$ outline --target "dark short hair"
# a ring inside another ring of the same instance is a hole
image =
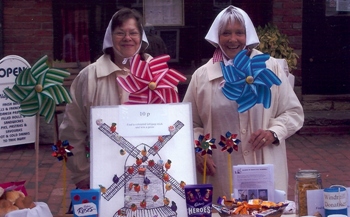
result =
[[[142,23],[143,25],[143,20],[142,16],[137,10],[128,8],[122,8],[112,17],[111,30],[111,34],[116,27],[121,27],[125,21],[131,18],[134,18],[136,21],[138,30],[139,30],[141,38],[141,44],[143,44],[142,37],[143,32],[143,28]],[[105,55],[106,54],[108,54],[110,55],[112,60],[114,59],[114,52],[112,47],[109,47],[104,50]],[[140,56],[141,54],[141,59],[144,60],[144,58],[143,56],[145,48],[141,48],[141,50],[139,52]]]
[[[111,25],[111,29],[112,33],[115,29],[116,28],[122,26],[125,21],[131,18],[133,18],[136,20],[137,26],[138,29],[141,35],[141,39],[142,38],[143,28],[142,29],[143,20],[141,15],[137,10],[128,8],[122,8],[113,16]]]

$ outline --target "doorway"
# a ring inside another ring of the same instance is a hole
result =
[[[341,94],[350,94],[350,12],[347,11],[337,10],[336,0],[323,0],[319,1],[311,0],[303,1],[303,29],[302,52],[302,94],[330,95]]]

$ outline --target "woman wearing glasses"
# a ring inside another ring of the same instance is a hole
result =
[[[70,91],[73,102],[67,105],[59,133],[61,141],[66,140],[74,147],[74,156],[67,161],[67,166],[72,173],[72,179],[78,188],[85,189],[89,188],[90,182],[90,164],[87,156],[86,149],[89,142],[90,128],[90,106],[113,105],[118,105],[122,104],[128,100],[128,93],[118,85],[116,78],[120,76],[125,77],[129,74],[130,62],[135,55],[139,54],[143,60],[147,60],[152,57],[144,52],[148,45],[148,42],[142,26],[142,17],[136,10],[124,8],[114,14],[106,30],[103,45],[103,50],[104,54],[95,62],[83,69],[72,83]]]

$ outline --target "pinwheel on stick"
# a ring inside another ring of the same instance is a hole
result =
[[[171,103],[175,103],[179,102],[179,99],[176,87],[180,81],[182,82],[186,80],[186,77],[179,72],[173,69],[169,69],[167,63],[170,59],[170,55],[162,55],[154,58],[148,62],[141,60],[140,55],[136,55],[133,59],[131,65],[131,74],[125,78],[121,77],[116,78],[118,82],[123,88],[123,89],[130,93],[129,96],[129,101],[125,104],[150,104]]]
[[[73,156],[73,153],[70,151],[73,149],[73,145],[72,147],[67,140],[64,140],[63,142],[60,140],[58,140],[56,144],[52,146],[52,150],[53,150],[52,156],[57,158],[59,161],[63,161],[63,203],[63,208],[65,211],[66,203],[65,205],[66,191],[66,162],[68,159],[68,157]]]
[[[226,132],[225,136],[222,136],[221,134],[221,140],[218,144],[222,147],[221,151],[227,151],[228,153],[227,157],[228,165],[229,182],[230,196],[232,196],[233,191],[232,186],[233,188],[232,174],[231,155],[233,151],[233,150],[238,151],[238,145],[241,141],[238,139],[236,139],[237,135],[238,134],[232,134],[228,131],[229,132]]]
[[[59,161],[63,161],[65,163],[68,159],[68,157],[73,156],[73,153],[70,151],[73,149],[73,145],[72,147],[67,140],[64,140],[63,142],[60,140],[58,140],[56,144],[52,146],[52,150],[54,151],[52,154],[52,156],[57,158]]]
[[[251,51],[243,50],[236,55],[233,61],[233,67],[231,64],[226,66],[221,61],[221,66],[224,79],[224,84],[222,88],[223,94],[230,100],[236,101],[238,105],[238,112],[242,113],[250,109],[256,104],[262,104],[266,109],[270,108],[271,102],[271,89],[272,85],[280,85],[281,81],[276,74],[266,67],[266,61],[271,57],[267,54],[262,54],[256,55],[251,58],[247,55]],[[257,163],[255,150],[254,153],[254,158],[255,164]],[[249,126],[252,126],[251,122]]]
[[[20,114],[24,116],[32,116],[36,115],[36,137],[35,141],[36,159],[36,186],[35,199],[37,199],[38,191],[38,166],[39,144],[39,121],[40,116],[44,116],[47,123],[50,123],[54,115],[56,105],[64,102],[71,103],[72,101],[70,95],[66,89],[62,86],[64,78],[69,76],[70,73],[61,69],[49,68],[47,64],[48,57],[45,55],[36,62],[31,68],[27,68],[18,75],[12,88],[5,88],[3,92],[11,100],[20,104]]]
[[[203,184],[207,183],[206,182],[206,174],[207,164],[206,166],[207,156],[208,154],[212,155],[212,149],[217,149],[216,145],[214,144],[215,142],[215,138],[211,138],[210,140],[210,134],[206,134],[205,136],[201,135],[199,135],[198,140],[195,140],[195,152],[197,153],[201,153],[202,156],[204,156],[203,176]]]

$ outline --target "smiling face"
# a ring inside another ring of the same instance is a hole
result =
[[[239,22],[234,22],[234,24],[231,23],[233,22],[228,22],[223,28],[220,34],[219,35],[219,46],[220,44],[222,50],[226,55],[228,58],[233,59],[239,52],[245,48],[246,44],[246,38],[245,27]]]
[[[136,20],[134,18],[130,18],[125,21],[121,26],[115,28],[112,33],[113,47],[120,53],[118,54],[125,58],[130,57],[131,57],[136,53],[140,46],[141,42],[141,34],[138,28]]]

